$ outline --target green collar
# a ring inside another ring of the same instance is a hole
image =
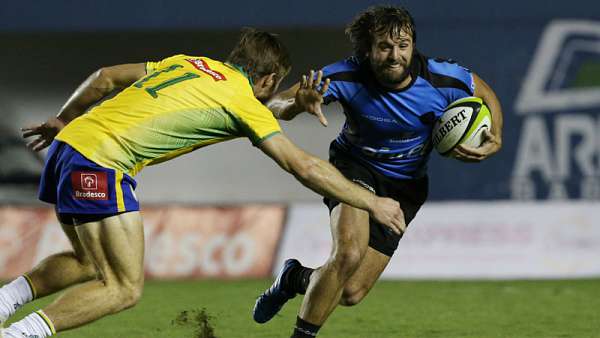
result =
[[[234,68],[243,74],[248,80],[251,86],[255,85],[254,84],[251,78],[247,72],[240,66],[235,64],[227,63],[230,66]]]

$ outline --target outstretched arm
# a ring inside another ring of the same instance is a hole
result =
[[[27,144],[28,148],[37,151],[41,150],[48,146],[63,127],[74,119],[83,114],[94,104],[98,102],[115,90],[125,88],[146,75],[145,63],[138,63],[136,64],[125,64],[102,68],[90,75],[74,92],[63,106],[57,116],[50,118],[44,123],[21,129],[25,138],[37,135],[39,136]]]
[[[282,120],[288,121],[305,111],[317,117],[323,126],[327,126],[328,122],[321,110],[321,105],[323,102],[323,97],[327,91],[330,82],[329,78],[322,82],[323,72],[318,70],[316,79],[314,78],[315,72],[311,70],[308,76],[303,74],[301,81],[288,89],[277,94],[266,104],[276,118]]]
[[[135,64],[125,64],[101,68],[88,77],[75,91],[70,97],[62,108],[57,117],[66,124],[82,114],[94,104],[98,102],[115,90],[123,89],[146,75],[145,63],[137,63]]]
[[[467,146],[461,145],[455,148],[457,158],[466,162],[479,162],[489,157],[497,152],[501,149],[502,142],[503,115],[500,103],[495,93],[489,85],[473,72],[473,79],[475,83],[475,89],[474,96],[482,98],[485,104],[489,107],[492,117],[492,127],[491,132],[484,131],[484,141],[480,147],[476,148],[472,148]]]
[[[262,142],[259,146],[261,150],[277,162],[281,168],[294,175],[302,184],[321,195],[334,199],[369,212],[370,216],[399,234],[405,231],[404,216],[397,201],[387,198],[380,198],[369,191],[347,180],[337,169],[327,162],[308,154],[300,149],[281,133]]]

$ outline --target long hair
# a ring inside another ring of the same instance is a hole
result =
[[[244,28],[239,41],[227,58],[226,62],[242,67],[255,82],[263,76],[273,73],[277,74],[278,79],[285,77],[289,72],[291,68],[291,62],[289,52],[275,34],[257,30],[252,28]]]
[[[374,6],[369,8],[355,17],[353,21],[348,25],[345,31],[352,43],[355,55],[361,61],[367,57],[367,53],[370,51],[374,36],[379,35],[388,34],[393,38],[397,38],[402,30],[411,35],[414,43],[416,43],[416,28],[414,20],[406,8],[386,5],[384,6]]]

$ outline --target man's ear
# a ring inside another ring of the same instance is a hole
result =
[[[258,88],[262,88],[269,87],[274,79],[273,77],[274,73],[273,73],[259,77],[254,83],[254,86]]]
[[[262,85],[263,87],[268,88],[269,88],[273,86],[277,83],[277,74],[275,73],[271,73],[263,77],[264,81]]]

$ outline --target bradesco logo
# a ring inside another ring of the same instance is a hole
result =
[[[73,191],[73,196],[75,199],[86,200],[108,200],[107,177],[107,172],[87,172],[75,171],[71,173],[71,180]]]
[[[512,174],[511,194],[514,199],[600,199],[600,123],[600,21],[572,20],[555,20],[546,27],[524,80],[515,105],[515,112],[523,117],[516,157]]]
[[[207,74],[212,77],[215,81],[227,80],[225,76],[221,73],[210,68],[209,66],[204,60],[200,59],[184,59],[187,61],[192,64],[195,68]]]

